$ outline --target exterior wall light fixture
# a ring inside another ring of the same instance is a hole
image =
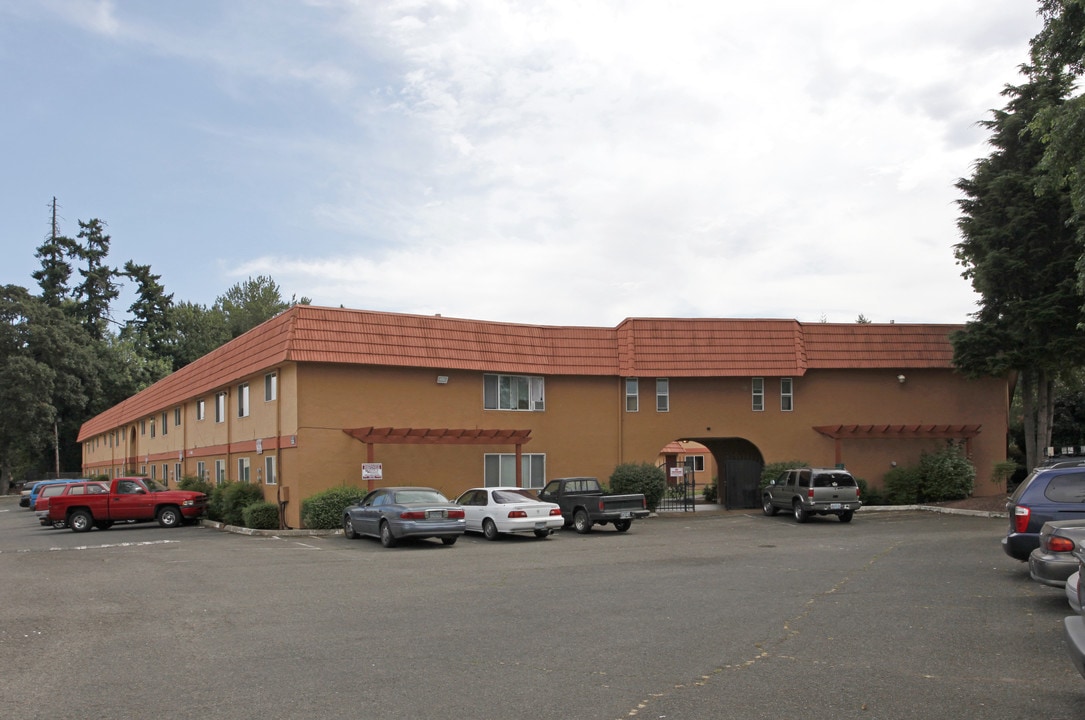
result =
[[[901,374],[900,373],[897,377],[898,382],[902,384],[905,383],[906,379],[905,375]]]
[[[449,380],[449,377],[445,375],[438,375],[436,379],[437,384],[442,385],[447,384]]]

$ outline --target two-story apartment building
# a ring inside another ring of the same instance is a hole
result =
[[[720,498],[730,507],[757,507],[756,480],[764,463],[799,458],[818,465],[843,464],[876,487],[893,464],[909,464],[949,439],[964,442],[978,469],[977,495],[1002,491],[986,479],[1005,456],[1009,389],[1007,378],[968,379],[952,370],[949,334],[959,326],[801,323],[793,320],[691,319],[628,319],[615,328],[536,326],[297,305],[85,423],[80,433],[85,473],[139,473],[171,483],[184,476],[262,484],[267,499],[283,503],[288,525],[299,526],[301,499],[332,486],[415,484],[436,487],[452,497],[470,486],[505,484],[540,487],[551,477],[593,475],[605,479],[619,462],[656,462],[672,442],[697,443],[707,449],[720,482]]]

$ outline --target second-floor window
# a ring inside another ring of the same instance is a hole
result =
[[[277,373],[269,373],[264,376],[265,401],[274,401],[277,397]]]
[[[660,378],[656,380],[656,406],[657,412],[669,412],[669,379]]]
[[[168,426],[167,419],[168,421],[168,416],[167,412],[161,412],[161,429],[162,435],[168,434]]]
[[[237,387],[237,401],[238,417],[241,418],[249,416],[249,383],[243,383]]]
[[[751,386],[752,396],[752,410],[756,412],[764,411],[764,378],[752,378]]]
[[[484,378],[484,408],[495,410],[542,411],[545,407],[544,378],[536,376],[486,374]]]
[[[226,392],[221,392],[216,394],[215,399],[215,422],[220,423],[224,422],[226,417]]]
[[[205,417],[205,399],[200,399],[196,401],[196,420],[203,420]]]
[[[638,412],[639,408],[639,380],[636,378],[627,378],[625,381],[625,408],[627,412]]]
[[[781,410],[787,412],[792,411],[794,406],[793,387],[793,382],[791,378],[781,378],[780,385],[780,390]]]

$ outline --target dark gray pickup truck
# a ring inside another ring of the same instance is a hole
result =
[[[537,494],[540,500],[555,503],[560,506],[566,526],[572,525],[578,533],[587,534],[595,524],[604,525],[612,523],[617,531],[626,532],[634,519],[649,517],[649,512],[644,494],[605,495],[597,479],[592,476],[553,479]]]

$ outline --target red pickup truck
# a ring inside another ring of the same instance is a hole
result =
[[[107,493],[92,495],[64,495],[51,498],[48,508],[50,523],[64,523],[74,532],[86,532],[92,528],[107,529],[120,520],[139,522],[156,521],[163,527],[176,527],[184,522],[197,519],[205,513],[209,498],[203,493],[191,491],[169,490],[157,484],[154,480],[138,477],[119,477],[112,480]]]

